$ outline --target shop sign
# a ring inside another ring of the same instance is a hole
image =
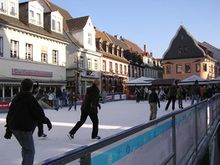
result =
[[[12,71],[12,75],[28,76],[43,77],[52,77],[53,75],[53,73],[51,72],[42,71],[32,70],[21,69],[17,69],[13,68]]]
[[[0,110],[5,110],[9,108],[9,106],[10,102],[0,102]]]

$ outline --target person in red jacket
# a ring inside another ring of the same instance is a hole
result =
[[[38,123],[47,124],[49,131],[52,127],[52,125],[50,121],[45,115],[43,110],[36,99],[35,98],[32,94],[33,87],[33,83],[32,80],[28,79],[24,79],[21,83],[21,87],[22,91],[12,100],[6,119],[6,132],[4,137],[9,140],[13,134],[21,146],[22,148],[22,164],[25,165],[32,165],[34,161],[35,150],[33,136],[33,132]]]

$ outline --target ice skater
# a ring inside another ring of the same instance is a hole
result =
[[[12,134],[13,134],[21,146],[22,150],[22,165],[32,165],[34,161],[35,150],[33,136],[33,132],[37,124],[38,123],[47,124],[49,131],[52,127],[52,125],[50,121],[45,115],[43,110],[35,98],[32,94],[33,87],[33,83],[32,80],[28,79],[24,79],[21,83],[21,87],[22,91],[12,100],[6,119],[6,132],[4,137],[7,139],[10,139]]]
[[[80,121],[78,121],[74,127],[70,130],[69,135],[68,133],[69,138],[73,139],[75,134],[80,127],[84,124],[88,116],[89,116],[93,124],[93,127],[92,134],[91,138],[95,140],[101,139],[100,135],[99,137],[98,134],[98,126],[99,122],[98,117],[98,108],[101,109],[101,107],[99,103],[100,94],[99,85],[100,84],[99,80],[95,80],[93,83],[93,85],[91,87],[87,88],[85,99],[83,101],[81,108],[81,114]]]
[[[150,117],[149,119],[151,120],[156,119],[157,113],[157,103],[159,108],[160,108],[160,103],[157,93],[156,94],[155,89],[153,86],[151,89],[151,92],[149,96],[149,100],[150,110],[151,112]]]

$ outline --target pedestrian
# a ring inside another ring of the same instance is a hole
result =
[[[151,114],[150,112],[150,117],[149,119],[151,120],[156,119],[157,113],[157,103],[159,108],[160,108],[160,103],[157,93],[156,94],[155,89],[153,86],[151,89],[151,92],[149,96],[149,102],[150,108]]]
[[[74,104],[74,108],[76,112],[77,101],[77,97],[75,92],[71,89],[68,95],[69,108],[68,110],[69,112]]]
[[[39,122],[37,123],[38,131],[38,137],[46,137],[48,136],[44,133],[43,124],[44,123]],[[45,98],[43,89],[39,89],[35,97],[40,105],[42,105],[39,103],[44,102],[41,100]],[[46,104],[45,101],[44,103]]]
[[[56,88],[56,102],[55,107],[56,105],[55,110],[57,110],[58,112],[59,108],[62,108],[62,92],[60,88],[58,88],[60,87]]]
[[[168,101],[166,105],[165,110],[168,110],[169,106],[172,100],[172,110],[175,110],[175,103],[176,99],[177,87],[176,86],[177,82],[174,82],[169,88],[167,96],[168,97]]]
[[[101,107],[99,103],[100,94],[99,85],[100,84],[99,80],[95,80],[92,85],[91,87],[87,88],[85,97],[82,104],[81,109],[81,114],[80,121],[77,122],[75,126],[71,129],[68,136],[72,139],[73,139],[75,134],[80,127],[84,124],[88,116],[89,116],[93,124],[92,136],[90,137],[94,140],[102,139],[100,138],[102,137],[98,136],[98,126],[99,122],[98,117],[98,108],[101,109]]]
[[[194,84],[191,88],[191,105],[193,105],[195,100],[196,100],[197,104],[199,102],[200,94],[200,89],[199,84],[197,79],[194,83]]]
[[[140,89],[136,88],[135,90],[136,98],[136,102],[139,103],[141,99],[141,93]]]
[[[63,89],[62,94],[62,103],[61,101],[62,106],[65,106],[63,107],[67,106],[67,97],[68,97],[66,89]]]
[[[34,161],[35,150],[33,136],[33,132],[38,122],[40,123],[47,124],[49,131],[52,127],[52,125],[50,121],[45,115],[43,110],[35,98],[32,94],[33,87],[33,83],[32,80],[28,79],[24,79],[21,83],[21,92],[12,100],[6,119],[6,132],[4,137],[7,139],[10,139],[12,134],[13,134],[21,146],[22,148],[22,165],[32,165]]]
[[[178,100],[178,105],[180,109],[183,109],[183,105],[182,101],[183,97],[183,90],[181,86],[178,86],[177,90],[177,94],[176,97]]]

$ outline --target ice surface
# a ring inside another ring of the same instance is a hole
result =
[[[52,110],[45,110],[47,117],[49,117],[53,124],[53,128],[49,133],[45,124],[44,128],[45,132],[48,136],[44,139],[38,138],[36,132],[34,133],[35,147],[36,152],[35,155],[35,163],[60,154],[78,147],[92,143],[91,138],[91,120],[88,118],[86,122],[78,131],[75,136],[74,140],[70,140],[67,136],[69,131],[75,123],[79,120],[80,114],[79,105],[76,112],[73,107],[71,111],[68,111],[68,108],[63,108],[58,111]],[[99,112],[99,135],[103,138],[112,135],[129,128],[149,121],[149,105],[147,101],[137,103],[134,101],[129,101],[120,101],[101,104],[102,108]],[[4,127],[6,114],[0,113],[0,164],[4,165],[8,165],[21,164],[21,149],[18,143],[14,137],[10,140],[4,139],[5,128]],[[157,117],[172,112],[170,104],[168,111],[163,110],[165,109],[166,102],[161,102],[161,106],[158,112]],[[184,107],[188,106],[191,102],[183,102]],[[177,108],[177,102],[176,105]]]

